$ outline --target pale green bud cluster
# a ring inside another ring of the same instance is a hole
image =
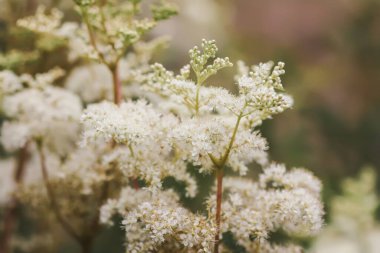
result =
[[[227,67],[232,67],[233,65],[229,60],[228,56],[224,59],[220,58],[213,59],[217,56],[216,55],[218,49],[214,40],[206,41],[208,40],[203,39],[201,44],[202,50],[201,52],[196,45],[193,49],[189,50],[189,55],[191,60],[190,64],[197,77],[198,81],[197,83],[202,84],[205,80],[211,76],[216,74],[220,69]],[[212,64],[205,66],[210,60],[215,59],[214,60]]]

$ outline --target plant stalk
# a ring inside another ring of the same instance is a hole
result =
[[[214,253],[219,253],[220,230],[221,219],[222,203],[223,183],[223,168],[217,168],[216,173],[217,186],[216,199],[216,214],[215,218],[216,226],[216,231],[214,245]]]
[[[10,244],[12,237],[13,232],[14,232],[18,217],[17,212],[19,205],[17,198],[13,196],[9,202],[4,214],[4,230],[0,238],[0,253],[6,253],[10,252]],[[28,149],[28,142],[20,150],[18,156],[15,167],[13,180],[17,188],[21,184],[25,173],[25,166],[29,156]]]
[[[49,177],[48,172],[46,165],[46,161],[45,154],[42,147],[42,143],[40,142],[38,143],[37,143],[41,169],[42,171],[43,179],[51,205],[53,211],[58,221],[64,230],[73,238],[80,244],[82,245],[82,237],[76,233],[76,232],[70,224],[65,220],[60,212],[60,209],[57,202],[53,189],[49,181]]]
[[[216,179],[217,183],[216,202],[216,213],[215,217],[216,225],[216,230],[214,246],[214,253],[219,253],[220,230],[221,219],[222,205],[223,183],[223,177],[224,173],[223,169],[228,160],[231,151],[236,137],[241,120],[243,118],[243,114],[244,108],[238,116],[229,144],[223,156],[216,160],[210,153],[209,156],[213,163],[216,168]]]
[[[114,99],[114,103],[118,105],[120,105],[122,100],[122,89],[120,80],[118,70],[118,63],[116,63],[115,66],[111,67],[110,69],[112,72],[113,83]]]

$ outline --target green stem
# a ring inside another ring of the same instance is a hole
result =
[[[196,92],[195,103],[195,107],[196,115],[198,115],[199,111],[200,101],[199,103],[200,89],[202,85],[205,80],[206,79],[201,79],[200,76],[199,71],[195,69],[194,70],[194,66],[193,69],[196,75],[197,83]]]
[[[199,112],[199,96],[201,84],[199,81],[197,84],[196,90],[195,105],[195,111],[197,115]]]
[[[224,166],[228,159],[228,158],[233,146],[240,123],[243,116],[241,112],[238,117],[234,128],[233,133],[231,138],[227,149],[225,153],[220,162],[222,167],[223,166]]]
[[[88,19],[87,12],[82,6],[81,10],[83,18],[83,20],[87,28],[88,32],[89,39],[92,46],[99,56],[102,63],[108,65],[108,64],[103,55],[98,49],[96,41],[95,34],[91,25]]]

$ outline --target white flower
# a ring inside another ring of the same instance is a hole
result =
[[[4,70],[0,72],[0,96],[3,94],[9,94],[17,91],[21,89],[22,89],[22,84],[18,76],[16,75],[11,71],[8,70]]]
[[[322,186],[320,180],[306,170],[298,168],[290,170],[291,171],[287,172],[285,166],[286,165],[273,163],[264,169],[264,173],[260,175],[260,187],[268,189],[289,189],[302,188],[317,196],[320,194]]]
[[[98,104],[89,105],[82,115],[81,120],[84,128],[83,137],[83,143],[85,144],[90,141],[95,141],[99,139],[106,141],[114,140],[119,143],[137,144],[145,141],[149,141],[153,138],[162,134],[161,124],[166,121],[162,120],[162,115],[144,101],[132,102],[126,102],[118,106],[112,103],[104,101]]]
[[[302,237],[315,235],[321,230],[323,223],[323,216],[324,212],[320,197],[320,192],[321,188],[310,187],[310,188],[299,182],[297,177],[293,180],[293,171],[287,172],[283,165],[272,164],[268,169],[264,170],[264,174],[261,174],[259,184],[246,179],[232,178],[226,178],[224,181],[224,190],[227,195],[222,205],[223,215],[222,229],[224,232],[231,231],[237,241],[247,249],[252,248],[254,244],[260,244],[259,241],[267,239],[269,233],[281,229],[290,235],[294,235]],[[215,212],[215,198],[212,196],[208,202],[211,208],[211,213]],[[318,180],[309,177],[309,182],[315,185]],[[301,172],[306,174],[306,172],[295,170],[296,174]],[[308,176],[304,178],[308,181]]]
[[[49,86],[44,89],[37,89],[29,88],[5,97],[3,103],[3,108],[4,112],[11,120],[4,123],[1,136],[2,142],[5,148],[10,151],[14,150],[23,146],[27,140],[44,137],[45,141],[53,145],[55,149],[65,150],[66,143],[74,140],[76,138],[78,123],[81,113],[82,106],[78,97],[63,89]],[[56,131],[60,129],[65,129],[65,132]],[[61,135],[65,138],[60,139]]]
[[[183,120],[171,133],[174,145],[184,160],[190,161],[197,165],[202,166],[200,171],[211,171],[213,168],[213,164],[210,158],[210,155],[217,158],[222,157],[228,149],[236,121],[235,117],[227,117],[212,116],[185,120]],[[260,162],[265,160],[266,141],[259,134],[241,126],[241,130],[237,131],[230,153],[230,157],[226,164],[242,174],[246,174],[246,169],[245,165],[255,160]]]
[[[179,200],[178,196],[175,192],[171,190],[163,191],[158,191],[153,194],[150,191],[138,189],[134,189],[130,187],[124,187],[120,193],[118,198],[114,199],[110,199],[101,207],[100,212],[100,220],[102,223],[112,225],[111,217],[117,213],[123,216],[127,216],[128,212],[134,209],[139,205],[144,202],[149,202],[153,201],[158,198],[163,201],[164,201],[169,205],[176,205]]]
[[[78,67],[72,70],[65,82],[65,87],[80,96],[84,102],[89,103],[100,101],[105,99],[112,100],[113,96],[112,76],[109,70],[105,65],[97,64],[91,64]]]
[[[17,25],[25,28],[30,30],[42,33],[52,33],[61,25],[61,21],[63,17],[63,13],[57,9],[52,9],[50,13],[47,13],[46,8],[45,6],[39,6],[37,9],[36,14],[33,16],[28,17],[21,19],[17,20]]]
[[[156,199],[151,202],[144,202],[138,206],[135,210],[127,214],[123,222],[125,226],[127,234],[127,252],[150,252],[156,249],[165,249],[169,248],[174,253],[184,247],[190,251],[212,253],[213,241],[215,233],[215,228],[213,224],[201,215],[193,214],[180,206],[168,203],[160,199]],[[139,237],[133,235],[137,233]]]

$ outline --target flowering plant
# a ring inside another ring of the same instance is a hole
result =
[[[268,145],[257,128],[263,121],[291,107],[294,101],[284,90],[281,79],[284,72],[284,63],[267,62],[250,67],[238,61],[238,72],[235,77],[238,91],[235,95],[224,88],[209,85],[209,78],[225,68],[232,67],[229,58],[219,58],[215,40],[202,40],[201,47],[195,47],[189,51],[190,62],[176,74],[158,63],[150,64],[151,55],[167,41],[161,38],[146,42],[141,41],[143,35],[161,21],[177,13],[174,5],[163,0],[153,4],[149,16],[143,19],[144,7],[142,0],[114,1],[76,0],[76,8],[83,19],[81,24],[64,22],[62,13],[55,9],[49,11],[42,7],[38,8],[36,15],[19,20],[17,25],[35,32],[40,36],[52,36],[63,40],[69,51],[68,60],[78,65],[67,77],[62,69],[55,68],[44,74],[17,74],[7,70],[0,72],[1,109],[6,118],[1,131],[1,141],[7,152],[16,152],[17,175],[41,172],[41,176],[28,180],[16,177],[11,200],[6,194],[2,200],[28,206],[34,218],[46,225],[43,237],[55,228],[48,224],[59,224],[81,247],[83,252],[91,252],[95,238],[104,227],[115,225],[114,215],[120,215],[126,236],[126,252],[234,252],[224,239],[230,237],[246,252],[302,252],[302,248],[290,242],[280,244],[271,242],[271,234],[281,230],[290,237],[305,237],[315,235],[322,226],[323,207],[320,200],[321,182],[309,172],[300,168],[288,170],[281,164],[270,162],[267,152]],[[184,206],[182,199],[196,197],[198,187],[197,174],[211,174],[215,176],[215,184],[205,202],[205,212],[194,212]],[[251,163],[260,164],[264,169],[256,181],[246,177]],[[164,187],[162,182],[170,177],[184,187],[184,196],[173,189]],[[31,252],[50,240],[37,239],[27,246]],[[63,76],[65,81],[62,87],[56,83]],[[25,245],[19,237],[14,246]],[[8,239],[12,230],[5,226]],[[11,205],[8,211],[11,219],[13,210]],[[235,176],[228,176],[230,168]]]

